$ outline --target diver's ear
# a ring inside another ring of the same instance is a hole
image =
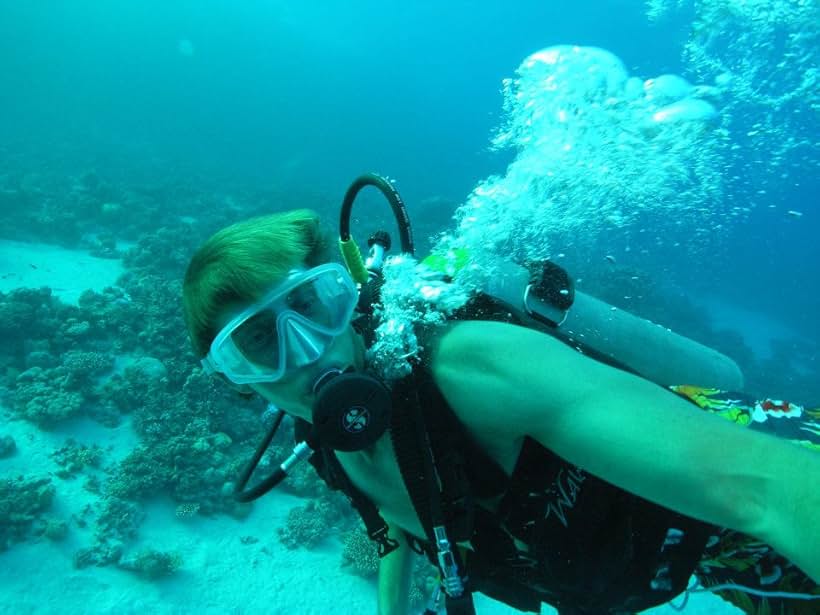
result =
[[[235,385],[235,384],[231,386],[236,390],[240,397],[247,400],[252,399],[258,394],[248,385]]]
[[[231,381],[222,374],[217,374],[217,377],[227,386],[238,393],[243,399],[250,399],[257,395],[256,393],[250,385],[246,384],[238,384]]]
[[[245,399],[250,399],[256,395],[256,393],[250,385],[246,384],[237,384],[229,381],[225,379],[228,385],[242,397]]]

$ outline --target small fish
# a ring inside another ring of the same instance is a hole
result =
[[[801,212],[793,210],[789,210],[787,213],[789,216],[797,218],[802,217],[803,214]]]
[[[616,260],[615,257],[611,255],[606,255],[604,259],[613,264],[617,261]]]

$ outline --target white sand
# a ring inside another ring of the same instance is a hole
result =
[[[54,294],[67,303],[76,304],[82,292],[88,289],[99,291],[115,284],[116,280],[124,271],[120,260],[96,258],[83,251],[66,249],[52,245],[4,240],[0,240],[0,291],[5,292],[21,287],[36,288],[46,286],[51,288]]]
[[[115,567],[74,569],[73,552],[92,543],[93,527],[81,528],[71,521],[68,538],[61,542],[42,541],[14,545],[0,556],[0,613],[19,615],[31,613],[89,614],[106,613],[129,614],[233,614],[256,613],[309,615],[331,613],[345,615],[376,613],[376,585],[339,569],[341,545],[330,539],[312,551],[286,549],[277,540],[276,528],[282,525],[289,509],[302,501],[291,496],[273,493],[255,505],[250,516],[241,522],[228,517],[176,519],[171,501],[160,501],[150,505],[137,542],[126,546],[130,552],[144,546],[181,553],[185,564],[175,576],[158,582],[143,581]],[[121,270],[120,263],[45,245],[0,241],[0,291],[24,287],[50,286],[64,301],[75,302],[83,290],[113,285]],[[0,409],[0,434],[14,436],[19,450],[13,458],[0,460],[0,477],[50,475],[57,467],[49,455],[71,437],[84,444],[98,444],[106,450],[105,465],[126,456],[137,440],[127,421],[115,429],[104,428],[86,419],[68,422],[54,432],[43,432],[28,423],[11,419],[7,410]],[[58,492],[50,516],[68,521],[88,504],[97,504],[96,497],[83,488],[84,476],[71,479],[52,478]],[[698,615],[740,612],[710,595],[696,595],[691,598],[685,613]],[[482,596],[475,597],[478,615],[502,615],[516,612]],[[675,612],[667,606],[650,611],[657,614],[670,615]],[[239,540],[243,536],[255,536],[259,542],[246,545]],[[542,612],[555,613],[549,607]]]

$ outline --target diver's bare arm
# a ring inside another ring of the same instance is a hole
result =
[[[399,548],[381,559],[379,564],[378,587],[378,615],[406,615],[409,611],[409,590],[412,567],[412,558],[413,552],[396,524],[387,520],[390,529],[389,536],[399,542]]]
[[[553,339],[532,330],[493,322],[462,322],[441,339],[434,356],[433,371],[444,394],[462,420],[482,432],[513,439],[529,435],[565,459],[623,489],[694,518],[747,533],[769,543],[815,580],[820,578],[820,456],[784,440],[742,428],[704,412],[665,389],[627,373],[593,361]]]
[[[777,477],[771,485],[769,513],[758,534],[751,533],[768,543],[803,570],[816,583],[820,583],[820,453],[788,444],[793,447],[776,466],[781,468],[790,467],[787,472]],[[764,462],[767,466],[772,454],[768,452]],[[777,455],[781,454],[779,441]]]

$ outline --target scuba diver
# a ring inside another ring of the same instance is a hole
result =
[[[295,464],[308,460],[331,488],[343,490],[360,516],[379,553],[378,609],[381,614],[406,613],[413,552],[424,554],[438,570],[440,582],[426,612],[475,613],[471,593],[478,591],[522,611],[539,612],[543,602],[556,607],[561,615],[626,614],[666,603],[685,592],[712,591],[748,612],[817,613],[820,594],[820,413],[783,400],[759,400],[721,390],[743,385],[735,363],[716,352],[628,314],[613,322],[613,309],[577,292],[563,269],[545,261],[536,268],[509,263],[502,278],[476,294],[441,327],[415,323],[421,344],[410,373],[389,383],[375,374],[368,351],[374,343],[381,268],[391,242],[387,232],[372,235],[368,259],[363,259],[350,234],[351,209],[359,191],[369,185],[383,192],[398,222],[402,254],[414,254],[408,211],[391,182],[370,173],[353,182],[342,203],[340,237],[344,265],[333,259],[332,242],[313,211],[295,210],[239,222],[216,233],[193,255],[184,280],[184,312],[193,346],[205,369],[243,393],[258,394],[279,410],[275,421],[235,487],[240,501],[253,500],[282,482]],[[271,475],[253,481],[256,470],[285,413],[295,419],[297,444]],[[563,327],[574,317],[576,327],[596,331],[609,323],[622,334],[614,344],[609,336],[571,343]]]

